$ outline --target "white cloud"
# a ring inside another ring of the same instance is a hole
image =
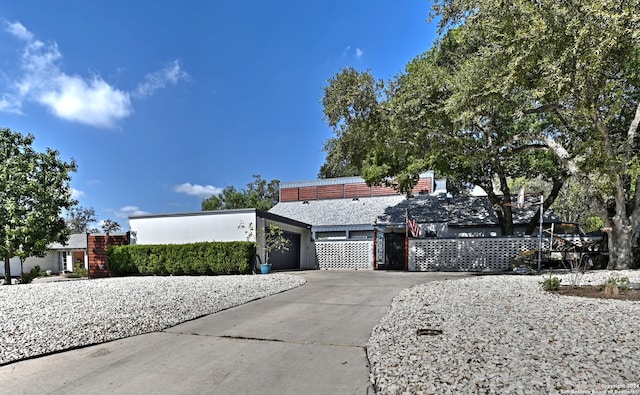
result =
[[[19,38],[25,41],[33,41],[33,34],[26,29],[22,24],[18,22],[12,23],[7,23],[6,31]]]
[[[83,191],[75,189],[76,188],[71,188],[71,195],[72,199],[78,199],[85,196],[85,194]]]
[[[359,48],[355,48],[355,50],[352,50],[352,47],[349,45],[344,48],[342,53],[342,57],[347,57],[354,56],[358,59],[361,59],[364,54],[363,50]]]
[[[129,218],[129,216],[144,215],[151,214],[149,213],[144,211],[139,208],[140,207],[134,206],[125,206],[116,211],[115,214],[117,218]]]
[[[132,110],[129,95],[122,91],[115,89],[97,76],[90,81],[86,81],[76,76],[59,75],[53,82],[52,86],[38,95],[37,100],[41,103],[47,105],[54,114],[60,118],[99,127],[109,128],[114,126],[116,121],[125,118],[131,114]]]
[[[172,64],[163,69],[146,75],[143,82],[138,85],[133,93],[134,97],[146,97],[152,95],[157,90],[163,88],[169,83],[174,85],[183,80],[189,80],[189,75],[181,69],[179,61],[175,60]]]
[[[21,106],[22,104],[20,99],[6,94],[3,94],[0,100],[0,111],[4,112],[11,113],[21,114]]]
[[[188,183],[184,183],[174,187],[174,192],[188,194],[186,195],[198,196],[203,198],[207,198],[213,195],[217,195],[223,191],[223,188],[220,188],[209,185],[200,185]]]
[[[117,122],[130,116],[134,112],[130,96],[143,97],[150,96],[157,90],[170,84],[174,85],[183,80],[188,80],[188,74],[182,70],[177,60],[164,69],[147,75],[142,83],[131,93],[117,88],[97,75],[86,77],[66,74],[59,67],[62,56],[55,42],[44,43],[38,40],[20,22],[6,23],[5,31],[17,38],[25,42],[20,64],[21,70],[20,75],[8,77],[15,82],[9,86],[7,92],[0,92],[0,111],[4,112],[21,113],[23,101],[37,102],[50,110],[52,114],[59,118],[101,128],[113,128]]]

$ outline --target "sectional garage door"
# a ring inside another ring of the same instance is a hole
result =
[[[272,270],[285,270],[300,269],[300,252],[301,238],[300,234],[284,231],[282,235],[290,241],[288,251],[275,251],[271,253],[270,262],[272,265]]]

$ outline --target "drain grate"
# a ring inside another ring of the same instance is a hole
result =
[[[431,336],[435,336],[440,335],[444,332],[442,330],[429,328],[422,328],[417,330],[417,335],[420,336],[424,336],[426,335]]]

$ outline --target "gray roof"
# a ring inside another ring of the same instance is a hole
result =
[[[334,199],[287,202],[281,202],[269,210],[269,212],[316,226],[347,225],[355,225],[374,224],[378,216],[388,208],[395,206],[407,198],[403,195],[394,195],[393,196],[371,197],[366,197],[355,199]]]
[[[497,225],[498,221],[492,206],[487,197],[480,197],[468,196],[449,198],[443,196],[419,195],[412,198],[407,198],[402,195],[373,197],[354,199],[334,199],[287,202],[281,202],[272,208],[269,212],[310,224],[314,226],[341,226],[371,224],[388,225],[405,224],[407,211],[419,223],[447,223],[451,226],[478,226]],[[513,207],[514,224],[527,224],[539,209],[537,197],[531,197],[527,199],[524,209]],[[544,217],[544,221],[549,222],[558,221],[558,217],[548,210]]]
[[[488,197],[462,196],[448,199],[444,196],[419,195],[405,200],[393,207],[389,207],[378,219],[378,224],[397,224],[406,222],[406,210],[419,223],[447,223],[451,226],[477,226],[498,225],[498,219]],[[527,224],[539,209],[537,197],[531,197],[526,200],[523,210],[513,206],[513,221],[515,225],[522,224]],[[544,220],[548,222],[558,221],[557,216],[548,210],[544,216]]]
[[[74,250],[87,249],[87,237],[86,233],[81,233],[79,234],[71,234],[66,244],[64,245],[61,243],[56,242],[49,244],[47,248],[50,250]]]

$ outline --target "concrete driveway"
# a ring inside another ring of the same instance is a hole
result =
[[[403,289],[424,282],[465,277],[464,273],[431,273],[364,271],[303,271],[291,273],[307,278],[307,284],[295,289],[182,324],[166,330],[11,364],[0,368],[0,391],[15,394],[329,394],[374,394],[369,382],[369,369],[365,346],[373,328],[385,314],[394,296]]]

